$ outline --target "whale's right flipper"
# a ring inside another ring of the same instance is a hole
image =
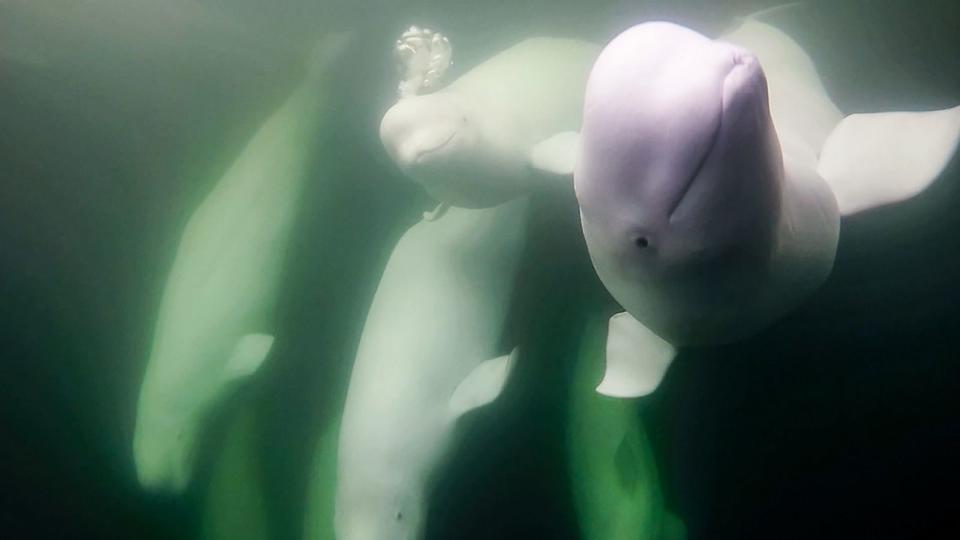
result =
[[[532,148],[528,157],[530,166],[534,169],[552,176],[568,177],[572,175],[578,158],[579,144],[579,133],[572,131],[558,133],[538,143]]]
[[[949,163],[960,140],[960,106],[949,109],[926,112],[895,112],[851,115],[842,120],[827,138],[820,154],[818,172],[830,186],[836,197],[841,214],[847,215],[878,206],[902,201],[918,194],[931,184]]]
[[[263,363],[271,349],[274,341],[274,336],[266,334],[247,334],[239,339],[231,356],[227,363],[225,377],[229,380],[241,380],[245,379],[257,371]]]
[[[602,381],[596,389],[598,393],[612,397],[629,398],[644,396],[654,391],[659,385],[676,354],[676,349],[669,343],[658,336],[625,311],[610,317],[606,349],[606,370]]]
[[[485,361],[481,363],[458,385],[449,401],[449,408],[452,418],[457,418],[469,411],[488,404],[495,400],[501,393],[516,362],[518,352],[516,348],[510,354]]]

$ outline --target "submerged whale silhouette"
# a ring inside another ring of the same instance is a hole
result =
[[[609,322],[606,371],[597,391],[610,396],[635,397],[654,391],[680,346],[719,344],[736,341],[758,332],[798,305],[824,281],[833,267],[841,216],[908,198],[928,187],[950,160],[960,135],[960,107],[934,112],[859,114],[844,117],[827,96],[811,60],[794,41],[776,28],[749,17],[739,27],[716,41],[669,22],[644,23],[624,31],[603,49],[590,74],[585,99],[581,134],[561,133],[535,147],[534,163],[547,171],[573,175],[585,239],[598,277],[625,310]]]
[[[310,178],[309,165],[319,142],[324,141],[323,128],[330,122],[333,112],[330,95],[336,81],[333,71],[350,38],[347,34],[331,34],[321,39],[310,61],[304,82],[263,123],[210,194],[195,211],[185,229],[165,288],[148,364],[141,384],[133,442],[133,456],[140,485],[147,490],[176,493],[184,491],[192,478],[199,445],[210,417],[262,366],[273,346],[272,319],[285,255],[304,184]]]

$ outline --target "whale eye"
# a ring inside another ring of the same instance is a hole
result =
[[[399,522],[400,521],[402,521],[403,517],[403,513],[399,511],[395,513],[395,520]]]
[[[634,242],[636,246],[642,249],[643,248],[647,248],[649,245],[649,240],[648,238],[644,236],[640,236],[635,239]]]

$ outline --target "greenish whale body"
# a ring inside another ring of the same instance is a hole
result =
[[[260,540],[269,538],[268,517],[258,459],[258,438],[261,433],[255,403],[251,401],[238,410],[230,420],[221,450],[217,455],[206,491],[200,538],[204,540]]]
[[[603,375],[604,363],[602,353],[606,339],[605,322],[596,318],[588,325],[572,379],[569,404],[568,461],[573,493],[581,535],[584,540],[682,540],[685,536],[684,523],[666,511],[655,459],[649,439],[639,414],[641,404],[634,400],[623,400],[600,395],[594,390]]]
[[[140,393],[133,445],[134,458],[139,482],[146,490],[180,492],[189,484],[195,459],[197,443],[210,412],[262,365],[272,346],[271,320],[287,245],[311,159],[331,111],[327,92],[329,67],[344,43],[343,35],[333,35],[323,40],[306,78],[290,97],[265,121],[187,224],[164,292],[153,344]]]
[[[304,519],[304,540],[336,540],[334,533],[334,520],[337,467],[337,447],[340,428],[339,420],[330,423],[321,433],[317,442],[311,469],[311,477],[307,495],[307,507]]]

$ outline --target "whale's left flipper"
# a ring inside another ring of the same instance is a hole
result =
[[[484,361],[471,371],[455,390],[449,401],[449,409],[452,417],[457,418],[467,412],[490,403],[496,399],[502,391],[516,362],[517,352],[516,347],[511,354]]]
[[[538,143],[530,150],[529,163],[532,168],[541,172],[556,176],[567,177],[572,175],[577,161],[579,150],[579,133],[574,131],[564,131],[556,134]]]
[[[626,312],[622,312],[610,317],[606,350],[606,368],[603,379],[597,388],[598,393],[612,397],[626,398],[641,397],[654,391],[659,385],[676,354],[675,347],[658,336]]]
[[[238,341],[233,352],[227,364],[225,377],[232,380],[241,380],[247,378],[258,370],[268,355],[274,342],[274,336],[266,334],[247,334]]]
[[[874,207],[901,201],[916,195],[930,185],[950,162],[960,139],[960,106],[949,109],[926,112],[895,112],[851,115],[842,120],[829,135],[820,153],[818,172],[827,182],[836,196],[841,214],[847,215]]]

